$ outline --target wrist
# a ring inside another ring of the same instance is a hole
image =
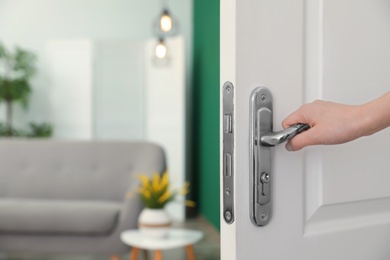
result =
[[[390,93],[388,93],[383,96],[377,99],[365,104],[361,106],[362,122],[362,126],[364,130],[364,135],[370,135],[375,133],[385,128],[390,126]]]

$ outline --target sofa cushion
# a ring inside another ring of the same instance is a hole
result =
[[[110,233],[115,227],[119,216],[122,204],[117,202],[97,201],[46,200],[12,199],[0,199],[0,233],[47,234],[92,235],[102,235]]]

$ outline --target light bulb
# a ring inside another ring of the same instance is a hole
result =
[[[158,45],[157,45],[155,50],[155,54],[157,58],[162,59],[166,57],[167,52],[167,48],[163,41],[161,39]]]
[[[170,32],[172,29],[172,18],[167,10],[165,10],[162,15],[160,19],[160,29],[164,32]]]

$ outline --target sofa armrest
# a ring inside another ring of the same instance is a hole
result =
[[[129,229],[135,229],[138,227],[137,223],[139,214],[143,208],[143,207],[142,203],[138,197],[139,196],[133,196],[135,197],[127,198],[125,199],[123,205],[121,212],[121,213],[118,219],[117,228],[119,231],[123,231]]]

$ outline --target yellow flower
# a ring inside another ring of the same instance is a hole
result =
[[[136,176],[140,181],[141,179],[142,187],[145,188],[149,186],[149,179],[147,175],[143,174],[140,174]]]
[[[171,201],[180,196],[186,195],[189,191],[190,182],[186,182],[181,188],[174,190],[170,190],[170,184],[168,170],[161,174],[157,172],[153,173],[153,175],[141,174],[135,176],[141,181],[141,185],[137,188],[136,193],[140,194],[142,200],[145,204],[146,207],[153,208],[161,208]],[[194,201],[185,201],[185,205],[192,207],[196,205]],[[130,197],[133,195],[129,194],[127,195]]]
[[[155,193],[156,192],[160,191],[160,175],[157,173],[155,173],[152,178],[152,189]]]
[[[193,201],[187,200],[185,201],[185,205],[191,207],[195,207],[196,205],[197,204]]]
[[[183,186],[180,192],[180,195],[184,195],[188,194],[189,190],[190,183],[187,181]]]
[[[168,186],[169,182],[168,173],[166,170],[163,174],[163,176],[162,176],[160,185],[161,190]]]
[[[171,193],[168,189],[158,200],[158,202],[163,203],[171,196]]]
[[[148,199],[152,198],[151,197],[151,194],[149,190],[145,189],[143,192],[144,197]]]

